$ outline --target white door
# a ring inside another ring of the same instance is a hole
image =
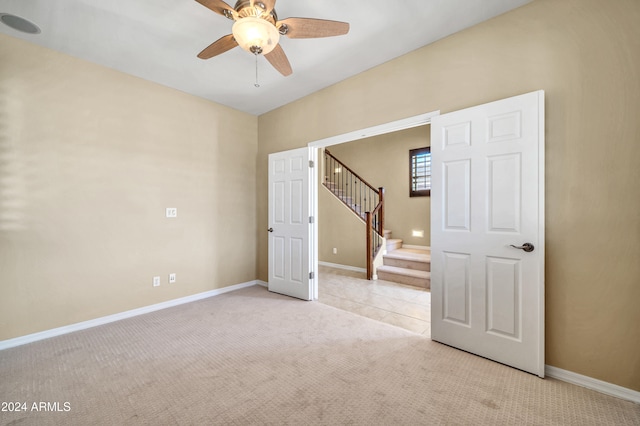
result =
[[[306,300],[312,300],[312,280],[310,276],[310,235],[312,230],[309,217],[310,213],[309,186],[311,169],[309,165],[310,149],[306,147],[269,155],[269,175],[268,179],[269,195],[269,211],[268,215],[269,227],[269,275],[268,290]]]
[[[544,91],[539,91],[434,117],[431,126],[432,180],[432,270],[431,274],[432,312],[432,339],[517,368],[544,377]],[[521,249],[526,243],[531,244],[533,251]]]

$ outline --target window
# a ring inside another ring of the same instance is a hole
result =
[[[430,196],[431,182],[431,158],[430,147],[416,149],[410,150],[410,197],[421,196]]]

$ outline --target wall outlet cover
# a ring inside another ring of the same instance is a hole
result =
[[[176,218],[177,216],[177,208],[166,208],[166,217],[169,218]]]
[[[175,273],[171,273],[170,275],[169,273],[169,283],[175,283],[176,281],[176,275]]]

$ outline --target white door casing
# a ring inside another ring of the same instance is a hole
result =
[[[432,118],[431,139],[432,171],[431,268],[432,318],[432,339],[517,368],[544,377],[544,91],[538,91],[446,114]],[[532,243],[535,250],[528,252],[511,246],[521,246],[525,243]]]
[[[309,274],[311,265],[310,246],[312,228],[309,222],[310,210],[309,187],[311,169],[309,168],[310,149],[306,147],[269,155],[268,186],[269,211],[268,215],[269,231],[269,278],[268,287],[270,291],[306,300],[312,300],[312,281]]]

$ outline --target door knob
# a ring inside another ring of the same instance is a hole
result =
[[[268,227],[268,232],[273,232],[274,231],[272,227],[270,227],[269,229]]]
[[[526,252],[530,252],[534,251],[535,248],[533,244],[526,242],[528,243],[525,243],[521,246],[509,245],[512,247],[517,249],[521,249]]]

